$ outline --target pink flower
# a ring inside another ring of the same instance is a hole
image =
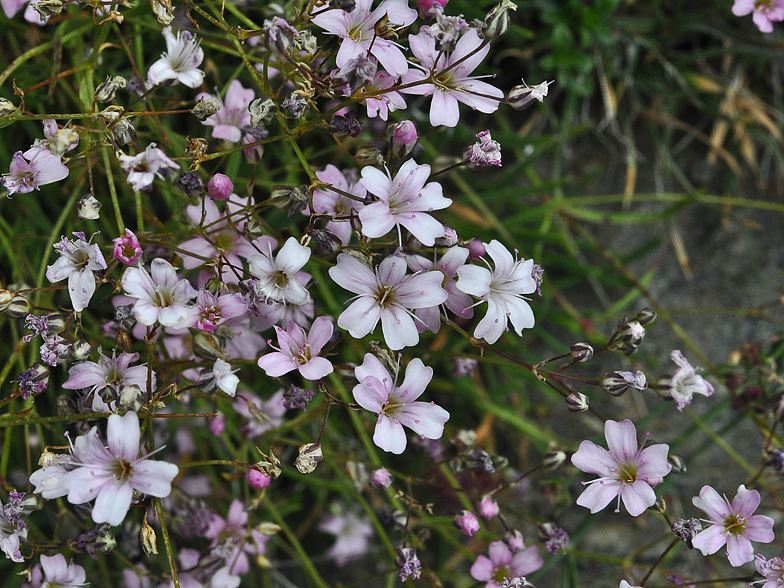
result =
[[[735,0],[732,11],[735,16],[744,16],[753,12],[753,22],[761,32],[768,33],[773,32],[772,22],[778,22],[784,20],[784,0]]]
[[[126,179],[135,191],[141,191],[151,186],[155,178],[164,179],[169,169],[180,170],[179,165],[166,156],[163,151],[157,148],[155,143],[150,143],[145,150],[134,156],[119,154],[120,167],[128,174]]]
[[[195,304],[191,309],[191,315],[181,328],[194,328],[212,333],[229,319],[244,315],[247,311],[247,307],[240,294],[225,294],[216,296],[206,290],[199,290]]]
[[[43,582],[42,587],[47,588],[53,587],[62,588],[79,588],[87,585],[85,581],[86,577],[85,571],[83,567],[73,563],[67,564],[65,558],[62,554],[57,554],[52,556],[41,555],[40,559],[43,576]]]
[[[338,566],[342,566],[367,552],[369,545],[369,538],[373,533],[373,527],[366,519],[361,518],[350,512],[346,512],[336,515],[327,515],[318,526],[319,530],[336,536],[336,540],[332,547],[328,550],[327,555],[333,558]]]
[[[336,266],[329,269],[329,275],[338,285],[358,295],[356,300],[338,317],[338,326],[347,330],[354,338],[360,338],[374,331],[380,319],[385,340],[390,349],[397,350],[418,344],[419,335],[410,309],[424,308],[436,306],[446,301],[448,295],[441,285],[443,278],[441,272],[430,271],[406,276],[407,266],[405,257],[398,255],[390,255],[382,261],[375,272],[358,260],[347,254],[339,254]]]
[[[618,513],[621,499],[631,516],[638,516],[655,503],[656,499],[653,487],[661,482],[661,478],[669,473],[672,467],[667,460],[668,444],[657,444],[638,450],[635,426],[629,419],[619,422],[609,420],[605,422],[605,434],[609,451],[587,440],[582,442],[578,450],[571,459],[573,465],[584,472],[597,474],[601,477],[586,483],[588,487],[577,499],[577,504],[590,509],[591,513],[595,513],[605,508],[614,498],[618,497]]]
[[[369,353],[365,355],[363,363],[355,369],[355,376],[360,383],[353,389],[354,400],[362,407],[378,415],[373,440],[378,447],[388,452],[399,454],[405,450],[407,441],[403,426],[408,427],[423,438],[440,439],[449,416],[447,411],[431,402],[417,402],[432,378],[434,369],[425,366],[419,358],[415,358],[408,364],[403,382],[398,386],[396,380],[375,356]]]
[[[757,554],[754,561],[757,572],[763,576],[765,580],[751,583],[750,585],[763,583],[761,588],[780,588],[784,583],[784,562],[780,557],[775,557],[767,560],[762,554]]]
[[[453,201],[444,197],[441,185],[436,182],[426,183],[430,175],[430,165],[418,165],[414,160],[408,160],[400,168],[394,179],[372,166],[363,167],[361,182],[369,192],[379,197],[380,201],[368,205],[360,210],[359,215],[362,225],[362,233],[371,238],[382,237],[397,225],[399,240],[402,247],[401,225],[426,246],[432,246],[436,238],[444,236],[445,232],[443,225],[427,213],[448,207]]]
[[[535,571],[543,565],[543,561],[539,555],[538,547],[530,546],[513,554],[503,541],[491,542],[489,549],[489,558],[480,554],[470,569],[471,576],[476,580],[486,582],[486,588],[499,588],[502,581],[507,578],[517,578],[522,577]]]
[[[250,126],[250,114],[248,107],[255,97],[255,92],[251,89],[244,88],[240,82],[235,79],[231,83],[226,91],[224,103],[219,94],[214,96],[204,93],[196,97],[216,98],[220,106],[220,110],[215,114],[201,123],[213,127],[212,138],[223,139],[232,143],[238,143],[242,137],[242,130]]]
[[[480,528],[479,520],[475,514],[467,510],[463,510],[454,516],[453,525],[466,535],[473,536]]]
[[[272,255],[272,247],[268,248],[268,254],[253,254],[248,257],[250,264],[250,272],[257,281],[257,286],[267,299],[288,304],[301,305],[306,303],[310,297],[308,290],[296,279],[296,275],[308,261],[311,255],[311,250],[307,247],[302,245],[293,237],[289,237],[276,256]]]
[[[532,275],[534,267],[533,260],[516,260],[506,248],[496,240],[482,244],[494,263],[494,270],[475,265],[465,265],[457,269],[458,280],[455,288],[489,303],[487,313],[477,326],[473,336],[479,339],[484,339],[491,344],[496,342],[507,328],[507,318],[511,321],[516,333],[521,336],[523,328],[532,328],[535,323],[534,314],[522,294],[530,294],[536,291],[537,285]]]
[[[113,239],[113,257],[118,260],[127,265],[136,265],[142,257],[143,251],[137,236],[133,232],[126,228],[124,236]]]
[[[368,51],[377,58],[384,68],[392,75],[398,76],[408,72],[408,64],[402,51],[393,43],[376,35],[374,28],[376,23],[386,15],[391,24],[407,26],[416,19],[416,11],[409,9],[406,2],[399,0],[384,0],[371,12],[372,0],[357,0],[354,8],[350,13],[340,9],[325,10],[313,18],[313,23],[331,34],[339,36],[342,40],[336,59],[337,67],[342,67],[352,60],[360,56],[366,56]]]
[[[678,349],[671,352],[671,358],[679,367],[673,375],[662,379],[659,384],[661,388],[667,391],[672,398],[676,401],[678,410],[682,411],[684,407],[689,405],[694,394],[699,394],[707,397],[712,395],[714,391],[713,386],[697,373],[697,371],[688,361]]]
[[[162,54],[161,58],[149,68],[147,77],[148,85],[153,86],[171,80],[181,83],[191,88],[195,88],[201,85],[205,74],[197,68],[202,62],[204,54],[197,41],[189,31],[179,31],[175,37],[169,25],[162,30],[167,46],[167,52]]]
[[[432,7],[437,4],[443,8],[446,6],[449,0],[417,0],[417,6],[419,13],[420,17],[427,18],[432,16],[431,11]]]
[[[430,33],[430,27],[422,26],[418,34],[409,36],[410,47],[415,56],[419,59],[422,70],[410,70],[401,81],[406,84],[422,81],[423,83],[402,89],[401,92],[432,97],[430,112],[430,121],[433,126],[442,125],[455,128],[459,120],[459,111],[458,102],[463,102],[473,109],[486,113],[495,113],[504,94],[498,88],[469,76],[486,56],[489,51],[489,44],[474,53],[472,53],[484,43],[475,29],[469,29],[458,41],[454,51],[448,54],[437,51],[435,39]],[[427,82],[431,75],[437,84]]]
[[[9,196],[16,193],[27,193],[38,190],[40,186],[60,181],[68,176],[69,170],[62,162],[60,158],[42,147],[33,147],[23,154],[20,150],[14,153],[10,166],[9,173],[2,175],[2,185],[7,191]]]
[[[166,260],[155,258],[151,264],[151,273],[147,272],[143,266],[127,268],[121,279],[121,284],[127,295],[137,299],[133,310],[135,318],[143,325],[151,326],[158,322],[164,327],[183,328],[191,315],[190,301],[197,296],[197,291],[184,279],[178,279],[175,268]]]
[[[271,377],[278,377],[296,369],[300,372],[303,378],[310,380],[318,380],[333,372],[333,367],[330,361],[325,358],[318,356],[324,346],[332,337],[333,325],[330,319],[324,315],[316,319],[308,334],[294,322],[290,322],[287,331],[275,326],[279,347],[278,351],[267,354],[258,359],[258,365]]]
[[[699,496],[692,499],[693,504],[709,516],[712,526],[701,532],[692,540],[693,546],[701,551],[703,555],[713,554],[726,544],[729,562],[735,568],[755,559],[752,541],[770,543],[774,538],[773,527],[774,521],[769,517],[762,515],[752,515],[760,503],[759,491],[747,489],[741,484],[731,504],[726,497],[722,498],[712,487],[705,485],[701,490]]]
[[[313,194],[313,212],[320,214],[329,214],[334,218],[327,223],[326,228],[337,236],[345,246],[351,239],[352,228],[348,218],[354,210],[359,210],[363,206],[362,202],[351,199],[333,190],[327,189],[316,189]],[[323,182],[330,184],[339,190],[354,195],[361,199],[365,198],[367,190],[360,182],[352,182],[334,165],[328,164],[324,170],[315,172],[317,179]],[[311,214],[310,210],[304,210],[302,214]],[[336,217],[346,217],[338,219]]]
[[[53,246],[61,256],[55,263],[47,267],[46,276],[49,281],[53,283],[68,279],[68,289],[74,310],[79,313],[88,306],[96,288],[94,271],[106,269],[107,265],[98,245],[88,241],[83,233],[76,232],[74,234],[78,240],[74,241],[61,237],[61,241]]]
[[[242,501],[235,499],[231,503],[226,519],[214,514],[213,519],[205,533],[206,537],[213,540],[211,545],[213,552],[222,554],[225,561],[230,567],[229,572],[233,575],[239,575],[247,573],[250,569],[248,554],[257,555],[263,555],[266,551],[266,545],[267,537],[253,527],[248,531],[249,514],[244,510]]]
[[[113,526],[121,525],[130,507],[134,490],[147,495],[163,498],[170,494],[172,480],[178,475],[179,467],[173,464],[139,457],[140,435],[139,421],[136,413],[128,412],[123,416],[111,415],[108,420],[107,432],[108,448],[101,442],[95,426],[88,433],[77,438],[72,448],[74,458],[72,462],[76,467],[61,478],[60,485],[68,491],[68,500],[73,504],[81,504],[96,499],[91,515],[95,523],[105,522]]]

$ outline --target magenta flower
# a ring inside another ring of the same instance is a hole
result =
[[[773,32],[772,22],[778,22],[784,20],[784,0],[735,0],[732,11],[735,16],[743,16],[753,13],[753,22],[761,32],[768,33]]]
[[[120,166],[127,175],[126,182],[136,191],[145,190],[151,186],[155,178],[165,179],[169,169],[180,170],[179,165],[165,155],[163,151],[157,148],[155,143],[150,143],[145,150],[134,156],[119,154]]]
[[[304,330],[294,322],[290,322],[286,331],[276,325],[276,329],[279,347],[278,351],[267,354],[258,359],[258,365],[271,377],[278,377],[297,369],[306,380],[318,380],[333,372],[333,367],[330,361],[325,358],[318,356],[324,346],[332,337],[333,325],[330,319],[324,315],[316,319],[307,335]]]
[[[333,190],[327,189],[316,189],[313,194],[313,212],[320,214],[329,214],[334,218],[327,223],[326,228],[337,236],[345,246],[351,239],[352,228],[348,218],[352,210],[359,210],[363,206],[362,202],[351,199]],[[324,170],[315,172],[317,179],[323,182],[330,184],[339,190],[354,195],[361,199],[365,198],[367,191],[362,183],[352,182],[334,165],[328,164]],[[305,209],[302,214],[311,214],[310,210]]]
[[[397,350],[418,344],[419,334],[411,310],[436,306],[446,301],[448,295],[442,286],[443,274],[435,270],[406,276],[407,264],[405,257],[398,255],[391,255],[384,259],[375,271],[348,254],[339,254],[336,266],[329,269],[329,275],[338,285],[358,295],[356,300],[338,317],[338,326],[347,330],[354,338],[360,338],[374,331],[380,319],[385,340],[390,349]]]
[[[73,232],[78,239],[73,241],[61,236],[60,242],[53,245],[61,256],[55,263],[47,267],[46,276],[49,281],[53,283],[68,279],[68,289],[74,310],[79,313],[87,307],[96,289],[96,285],[94,272],[108,267],[98,245],[88,241],[82,232]]]
[[[721,497],[716,490],[706,485],[701,490],[699,496],[692,499],[693,504],[708,515],[712,526],[696,535],[692,541],[693,546],[701,551],[703,555],[713,554],[726,544],[729,561],[734,568],[754,560],[754,550],[751,541],[770,543],[774,540],[773,526],[774,522],[770,517],[753,514],[760,503],[759,491],[747,489],[741,484],[731,504],[726,497]]]
[[[247,306],[240,294],[225,294],[217,296],[206,290],[199,290],[195,304],[191,309],[191,315],[182,328],[194,328],[212,333],[221,325],[231,318],[242,316],[247,312]]]
[[[374,56],[390,74],[398,76],[408,72],[408,65],[404,54],[393,42],[377,36],[374,28],[377,22],[386,15],[390,24],[407,26],[416,19],[416,11],[409,9],[406,2],[398,0],[384,0],[371,12],[372,0],[357,0],[354,8],[350,13],[340,9],[324,10],[312,19],[313,23],[329,33],[340,37],[342,41],[336,60],[338,67],[342,67],[353,59],[367,55],[368,51]]]
[[[42,587],[47,588],[53,587],[62,588],[80,588],[88,585],[86,582],[86,575],[83,567],[73,563],[67,564],[65,557],[61,554],[57,554],[52,556],[41,555],[40,559],[43,576],[43,582]]]
[[[69,491],[67,497],[71,504],[81,504],[96,499],[91,515],[95,523],[105,522],[114,527],[121,524],[130,508],[134,490],[147,495],[163,498],[170,494],[172,481],[179,472],[178,466],[170,463],[150,460],[146,456],[139,458],[140,432],[138,416],[131,411],[122,416],[112,414],[108,420],[107,432],[108,448],[103,446],[95,426],[88,433],[77,438],[72,448],[74,457],[72,464],[78,466],[61,477],[60,485]]]
[[[276,256],[272,256],[272,248],[268,246],[268,254],[255,253],[248,257],[250,264],[250,272],[257,281],[256,286],[267,299],[287,304],[300,305],[304,304],[311,298],[308,291],[295,277],[311,257],[311,249],[302,245],[293,237],[289,237]]]
[[[418,165],[414,160],[408,160],[400,168],[394,179],[372,166],[363,167],[361,182],[369,192],[379,197],[380,201],[364,206],[359,213],[363,234],[371,238],[382,237],[397,226],[399,241],[402,247],[401,224],[425,246],[432,246],[436,238],[444,236],[445,232],[443,225],[427,213],[448,207],[452,203],[451,199],[445,198],[440,184],[436,182],[426,183],[430,175],[430,165]]]
[[[523,328],[532,328],[535,323],[534,314],[522,294],[530,294],[537,291],[537,283],[533,276],[534,264],[533,260],[517,260],[497,239],[482,245],[493,261],[495,266],[492,270],[476,265],[465,265],[457,269],[458,280],[455,288],[489,303],[487,313],[475,329],[474,336],[479,339],[484,339],[491,344],[496,342],[507,328],[507,318],[511,321],[516,333],[521,336]]]
[[[697,374],[697,370],[693,367],[679,350],[674,350],[671,354],[671,358],[679,367],[673,375],[662,379],[659,384],[662,389],[668,392],[671,397],[676,401],[678,410],[682,411],[684,407],[690,404],[694,394],[699,394],[707,397],[712,395],[714,391],[713,386],[701,376]]]
[[[150,274],[141,266],[127,268],[121,279],[121,285],[129,297],[136,298],[133,311],[136,318],[142,325],[152,326],[157,322],[165,327],[182,328],[187,322],[191,315],[190,301],[197,296],[197,291],[184,279],[178,279],[175,268],[166,260],[157,258],[152,261]]]
[[[118,237],[113,240],[113,257],[118,260],[127,265],[136,265],[142,257],[143,251],[137,236],[133,232],[126,228],[125,231],[125,236]]]
[[[483,555],[479,555],[470,570],[471,576],[476,580],[486,582],[486,588],[500,588],[501,582],[505,579],[521,578],[537,570],[544,564],[539,554],[538,546],[530,546],[514,553],[509,548],[503,541],[495,541],[490,544],[489,551],[489,558]]]
[[[191,88],[195,88],[201,85],[205,74],[197,68],[202,62],[204,54],[197,41],[189,31],[179,31],[175,37],[169,25],[162,30],[167,46],[167,52],[163,53],[160,59],[150,66],[147,76],[148,85],[153,86],[170,80],[181,83]]]
[[[582,442],[578,450],[571,458],[572,464],[582,471],[599,475],[600,477],[589,482],[582,482],[589,486],[577,499],[577,504],[590,509],[591,513],[595,513],[605,508],[616,496],[619,504],[615,512],[619,512],[621,499],[631,516],[638,516],[655,503],[656,497],[653,489],[673,467],[667,462],[668,444],[657,444],[638,450],[635,425],[628,419],[620,422],[609,420],[605,422],[605,434],[609,451],[588,440]]]
[[[418,34],[409,36],[410,47],[415,56],[419,59],[422,70],[411,70],[403,77],[402,82],[408,84],[421,81],[422,83],[401,90],[401,92],[432,97],[430,112],[430,121],[433,126],[442,125],[455,128],[459,120],[459,101],[474,109],[486,113],[494,113],[505,94],[498,88],[469,76],[486,56],[489,51],[489,43],[476,52],[483,42],[476,30],[471,27],[458,41],[454,51],[450,53],[443,53],[436,50],[435,39],[430,33],[430,26],[423,26]],[[435,84],[426,81],[432,76]]]
[[[236,144],[242,139],[242,130],[250,127],[250,114],[248,107],[255,97],[255,92],[251,89],[244,88],[240,82],[236,79],[231,82],[225,94],[225,102],[218,93],[214,96],[206,93],[199,94],[196,98],[215,98],[220,106],[220,110],[209,118],[202,122],[202,124],[214,127],[212,134],[213,138],[222,139]]]
[[[16,193],[27,193],[40,189],[40,186],[60,181],[68,176],[69,170],[62,162],[60,158],[44,148],[35,146],[24,153],[17,151],[13,156],[10,166],[9,173],[2,175],[2,185],[7,191],[9,196]]]
[[[431,380],[433,375],[433,368],[425,366],[418,357],[408,364],[403,382],[398,386],[397,381],[374,355],[367,353],[361,365],[355,368],[355,376],[360,383],[352,389],[354,398],[360,406],[378,415],[373,440],[378,447],[388,452],[399,454],[405,450],[407,441],[403,426],[408,427],[423,438],[432,439],[440,439],[449,416],[447,411],[431,402],[417,402]]]

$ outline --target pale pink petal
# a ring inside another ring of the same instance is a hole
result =
[[[526,576],[539,569],[544,563],[540,555],[538,546],[530,546],[520,551],[513,555],[510,570],[517,577]]]
[[[374,330],[381,316],[381,308],[373,298],[366,296],[360,298],[351,304],[338,318],[337,325],[346,330],[355,338],[361,338],[370,333]]]
[[[613,470],[617,468],[617,464],[608,451],[589,440],[584,440],[581,443],[577,452],[572,456],[571,461],[573,465],[582,471],[596,474],[603,477],[612,475]]]
[[[92,512],[93,521],[97,523],[107,523],[112,526],[119,526],[123,521],[130,508],[133,492],[131,486],[127,483],[110,482],[103,487],[96,499]]]
[[[761,499],[758,491],[746,489],[745,485],[740,485],[734,498],[731,505],[733,511],[741,515],[745,518],[751,517],[760,504]]]
[[[356,402],[365,409],[375,413],[380,414],[384,403],[388,400],[388,396],[383,385],[379,380],[372,376],[366,376],[358,385],[353,388],[352,393]]]
[[[709,555],[714,553],[727,543],[727,536],[724,532],[723,525],[714,525],[696,535],[692,541],[692,545],[701,551],[703,555]]]
[[[430,122],[433,127],[441,125],[449,127],[456,127],[459,121],[459,108],[457,99],[452,95],[456,92],[448,92],[438,89],[433,94],[430,110]]]
[[[491,581],[494,569],[493,563],[488,558],[483,555],[479,555],[470,570],[471,576],[476,580],[486,582]]]
[[[403,307],[393,305],[379,311],[380,315],[384,339],[390,349],[396,351],[406,347],[416,345],[419,340],[419,334],[413,319]]]
[[[259,358],[257,363],[260,368],[264,370],[267,375],[271,377],[279,377],[294,370],[298,367],[292,360],[291,356],[287,354],[279,352],[271,352]]]
[[[121,457],[126,461],[131,462],[135,461],[139,457],[140,431],[139,420],[136,413],[129,411],[122,417],[115,414],[111,415],[108,420],[107,430],[108,446],[114,456]]]
[[[710,486],[706,485],[701,489],[699,497],[692,497],[692,502],[695,507],[706,512],[712,521],[722,521],[730,515],[730,508],[726,501],[719,495],[717,491]]]
[[[616,460],[620,460],[624,457],[630,458],[637,454],[638,446],[634,424],[630,420],[626,419],[620,422],[609,420],[605,422],[605,436],[608,444],[608,448],[610,452]]]
[[[649,484],[642,480],[638,479],[632,484],[623,484],[621,487],[621,497],[626,508],[631,516],[638,516],[655,503],[656,499],[655,493]]]
[[[576,501],[578,505],[589,508],[591,513],[593,514],[602,510],[615,499],[616,499],[621,489],[621,482],[612,482],[598,481],[589,485]]]
[[[743,536],[729,534],[727,538],[727,553],[730,564],[734,567],[738,567],[746,563],[753,561],[754,557],[754,550],[750,541]]]
[[[146,460],[142,460],[134,464],[134,474],[130,482],[132,488],[147,495],[162,498],[168,497],[171,492],[171,483],[178,474],[179,470],[178,466],[174,464],[162,461]]]
[[[433,368],[425,365],[420,358],[415,358],[407,364],[404,380],[399,386],[400,393],[394,395],[401,401],[408,403],[416,401],[424,391],[432,379],[433,375]]]
[[[405,450],[407,443],[405,432],[402,425],[385,416],[381,416],[376,425],[373,440],[376,445],[383,450],[389,452],[396,454],[401,454]]]
[[[314,357],[307,363],[298,367],[299,371],[303,378],[313,381],[318,380],[333,372],[334,369],[330,361],[325,358],[319,357]]]
[[[420,402],[414,402],[398,409],[395,414],[395,418],[403,425],[409,428],[420,436],[430,439],[440,439],[443,434],[445,423],[449,420],[450,416],[448,412],[441,407],[432,403]]]

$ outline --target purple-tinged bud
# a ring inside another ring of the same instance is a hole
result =
[[[386,489],[393,483],[393,476],[384,468],[380,468],[370,473],[369,482],[371,487]]]
[[[219,413],[217,416],[208,419],[208,428],[212,434],[216,436],[220,436],[225,428],[226,424],[226,419],[224,415]]]
[[[297,386],[291,386],[291,388],[284,393],[282,402],[284,407],[288,409],[293,409],[297,408],[305,412],[307,406],[314,396],[314,392],[303,389]]]
[[[588,410],[589,404],[589,399],[586,395],[579,392],[572,392],[564,399],[570,412],[577,413]]]
[[[521,551],[525,549],[524,536],[517,530],[508,531],[504,537],[505,542],[513,554]]]
[[[208,181],[207,188],[209,196],[215,200],[226,200],[232,195],[234,186],[233,182],[225,175],[221,173],[217,173]]]
[[[184,194],[190,198],[199,198],[205,195],[205,189],[201,180],[196,173],[189,172],[181,172],[179,180],[175,184]]]
[[[476,136],[480,141],[470,146],[466,147],[463,151],[463,159],[468,162],[468,167],[474,168],[478,167],[493,166],[501,167],[501,147],[499,143],[491,138],[489,130],[479,132]]]
[[[475,239],[470,241],[467,245],[468,250],[471,257],[476,259],[483,256],[486,251],[484,246],[482,242]]]
[[[441,237],[435,239],[435,247],[443,247],[450,248],[454,246],[459,244],[460,240],[458,233],[455,229],[448,225],[444,224],[445,235]]]
[[[269,486],[272,478],[259,471],[254,469],[247,469],[245,475],[246,480],[250,486],[256,489],[260,490]]]
[[[588,362],[592,360],[594,355],[594,348],[586,342],[578,342],[570,347],[571,358],[576,363]]]
[[[453,522],[454,526],[460,530],[465,534],[472,537],[480,528],[479,520],[475,514],[466,510],[464,510],[454,516]]]
[[[480,515],[484,518],[489,520],[498,515],[500,511],[498,503],[490,496],[484,496],[481,500],[478,506],[478,511]]]
[[[409,121],[403,121],[395,123],[390,123],[385,130],[384,139],[390,143],[390,151],[400,158],[404,157],[412,152],[418,140],[418,136],[416,128],[413,122]]]
[[[624,318],[616,332],[619,336],[612,346],[613,349],[617,349],[628,356],[633,354],[641,343],[646,333],[645,329],[640,322],[636,320],[628,321]]]
[[[557,554],[560,550],[565,550],[569,542],[569,536],[564,530],[560,528],[552,522],[547,522],[539,526],[539,540],[546,543],[545,544],[547,551],[553,554]]]
[[[413,579],[419,579],[421,575],[420,567],[421,563],[416,554],[415,548],[411,547],[403,547],[398,550],[398,554],[394,563],[399,568],[397,573],[402,582],[410,578]]]
[[[41,393],[47,388],[50,374],[50,370],[36,362],[27,370],[15,378],[19,383],[22,398],[27,399]]]
[[[126,235],[113,239],[114,246],[112,255],[116,259],[129,266],[135,266],[141,259],[143,251],[137,236],[127,228],[125,230]]]
[[[442,9],[445,8],[449,0],[417,0],[417,7],[419,14],[421,18],[426,19],[432,18],[434,14],[431,10],[437,3]]]
[[[623,395],[630,387],[641,391],[647,388],[647,380],[645,375],[642,371],[638,370],[635,372],[629,372],[617,371],[605,374],[604,378],[601,385],[603,389],[615,397]]]
[[[543,82],[535,86],[530,86],[524,83],[514,87],[510,91],[505,102],[515,109],[521,111],[527,109],[535,101],[541,102],[547,96],[549,85],[554,82]]]
[[[339,138],[345,137],[349,136],[353,138],[358,137],[362,130],[361,123],[357,120],[355,110],[351,110],[345,115],[337,115],[332,118],[329,125],[329,131]]]
[[[291,93],[282,103],[282,107],[289,112],[289,113],[293,118],[298,119],[305,113],[308,104],[305,97],[296,93]]]
[[[242,150],[243,161],[248,164],[258,164],[260,161],[264,152],[264,148],[263,144],[251,146]],[[241,141],[241,145],[246,145],[257,142],[259,139],[250,134],[245,134]]]
[[[765,461],[765,465],[773,468],[776,470],[780,471],[784,470],[784,451],[776,449],[771,449],[767,451]]]
[[[689,519],[679,519],[671,524],[671,528],[673,535],[679,539],[685,541],[690,548],[693,548],[692,540],[696,534],[702,531],[702,525],[700,519],[696,518],[691,518]]]
[[[452,372],[455,377],[473,377],[473,376],[478,365],[478,361],[473,358],[468,358],[454,357],[452,360]]]

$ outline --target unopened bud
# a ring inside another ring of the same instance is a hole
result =
[[[454,526],[460,530],[465,534],[472,537],[480,528],[478,517],[470,511],[464,510],[455,515],[453,521]]]
[[[233,182],[225,175],[221,173],[216,173],[209,181],[207,185],[209,196],[215,200],[226,200],[232,195],[234,186]]]
[[[137,134],[133,122],[127,118],[120,118],[112,127],[112,138],[118,147],[122,147],[136,140]]]
[[[702,524],[699,518],[692,518],[688,519],[679,519],[672,523],[671,528],[673,535],[687,543],[690,548],[693,548],[692,541],[695,535],[701,531],[702,531]]]
[[[91,354],[94,348],[84,339],[80,339],[79,341],[75,342],[72,346],[70,350],[71,356],[75,361],[85,361]]]
[[[484,496],[481,500],[477,508],[480,515],[484,518],[488,520],[498,515],[500,511],[498,503],[490,496]]]
[[[62,333],[65,329],[66,326],[64,318],[58,313],[50,313],[43,315],[46,325],[47,331],[51,333]]]
[[[532,105],[534,101],[543,102],[544,97],[547,97],[549,85],[554,82],[543,82],[534,86],[530,86],[524,83],[514,87],[510,90],[505,102],[515,109],[521,111],[525,110]]]
[[[583,412],[589,409],[589,399],[586,395],[579,392],[571,392],[565,399],[569,411],[575,413]]]
[[[191,113],[200,121],[203,122],[218,112],[221,108],[220,104],[216,98],[212,97],[200,97],[195,106],[191,109]]]
[[[264,21],[262,29],[264,33],[264,46],[271,51],[282,53],[286,53],[291,46],[295,37],[299,36],[299,31],[282,18],[275,16],[272,19]]]
[[[635,320],[641,325],[645,325],[653,322],[657,318],[657,313],[651,309],[647,307],[643,309],[636,315]]]
[[[308,103],[306,98],[300,94],[292,93],[283,101],[282,106],[290,115],[292,117],[296,119],[301,118],[307,109]]]
[[[567,458],[567,454],[563,451],[559,450],[551,451],[546,453],[543,459],[543,464],[546,469],[553,471],[558,469],[563,465]]]
[[[475,448],[466,454],[464,461],[466,468],[472,471],[483,471],[487,473],[495,473],[496,471],[492,456],[487,452],[479,448]]]
[[[12,299],[3,312],[8,316],[12,318],[22,318],[29,314],[32,308],[32,307],[28,300],[22,294],[15,294]]]
[[[270,522],[266,521],[261,523],[255,527],[259,532],[266,536],[271,536],[281,531],[282,527],[280,525]]]
[[[202,198],[205,194],[205,188],[201,180],[197,174],[190,172],[181,172],[179,180],[174,185],[181,190],[184,194],[190,198]]]
[[[450,248],[456,245],[460,242],[459,235],[455,229],[448,225],[444,224],[445,235],[441,237],[435,239],[435,247],[443,247]]]
[[[603,389],[615,397],[623,395],[630,387],[641,391],[647,388],[647,379],[642,371],[637,370],[635,373],[629,372],[617,371],[605,374],[601,385]]]
[[[17,111],[18,109],[11,101],[5,98],[0,98],[0,118],[9,116]]]
[[[248,164],[258,164],[263,156],[264,150],[263,144],[251,146],[242,150],[243,161]],[[241,145],[246,145],[257,142],[259,139],[249,134],[245,134],[242,139]]]
[[[248,107],[250,114],[250,123],[251,127],[256,128],[269,125],[275,116],[278,110],[278,105],[270,98],[265,96],[256,99],[251,102]]]
[[[155,531],[147,522],[145,514],[140,532],[139,541],[141,547],[144,553],[147,557],[158,554],[157,544],[157,540]]]
[[[678,474],[685,473],[687,470],[685,459],[681,456],[677,454],[669,454],[667,458],[672,467],[672,472]]]
[[[593,359],[594,351],[593,347],[586,342],[578,342],[570,347],[570,351],[572,359],[575,363],[588,362]]]
[[[0,289],[0,312],[4,312],[10,305],[14,298],[14,294],[10,291],[5,289]]]
[[[377,148],[370,146],[363,146],[358,149],[355,158],[358,164],[362,166],[381,166],[384,160],[382,154]]]
[[[619,350],[628,356],[633,354],[637,349],[646,333],[645,329],[640,322],[636,320],[628,321],[624,320],[619,326],[617,332],[619,336],[618,340],[614,343],[613,348]]]
[[[395,155],[400,158],[404,157],[413,151],[418,139],[417,131],[413,122],[409,121],[400,121],[402,122],[392,123],[387,126],[384,137],[390,144],[390,151]]]
[[[385,489],[389,487],[394,480],[392,475],[384,468],[380,468],[370,473],[369,480],[370,487]]]
[[[219,338],[213,334],[203,331],[198,331],[193,337],[192,347],[194,354],[201,358],[213,362],[218,359],[225,359],[225,352],[222,344]]]
[[[308,195],[306,187],[302,186],[287,186],[279,185],[272,188],[270,199],[270,203],[277,208],[287,211],[288,217],[304,209],[308,203]]]
[[[316,468],[319,462],[323,460],[323,454],[320,444],[313,443],[309,443],[299,447],[299,454],[294,465],[300,473],[307,474],[312,473]]]
[[[485,38],[489,40],[493,40],[505,34],[511,28],[511,19],[510,10],[517,11],[517,5],[509,0],[503,0],[487,14],[482,28],[482,32]]]
[[[116,401],[117,409],[121,411],[129,411],[138,412],[139,410],[144,404],[146,400],[145,395],[138,385],[127,385],[122,387]]]
[[[525,549],[524,537],[521,532],[515,529],[508,531],[504,537],[504,541],[507,545],[512,553],[514,554]]]
[[[97,87],[94,93],[94,99],[96,102],[103,103],[110,102],[114,100],[117,90],[126,88],[127,80],[120,76],[107,76],[106,80]]]
[[[85,220],[96,220],[100,218],[99,211],[103,204],[95,198],[92,193],[86,193],[77,204],[77,213],[80,219]]]
[[[127,353],[131,353],[132,344],[132,340],[128,332],[122,329],[119,329],[115,338],[117,345],[123,349]]]
[[[247,469],[245,475],[246,480],[251,487],[260,490],[269,486],[271,482],[271,477],[255,469]]]
[[[164,27],[169,26],[174,19],[173,8],[170,0],[150,0],[151,6],[152,9],[157,21]]]
[[[371,352],[382,364],[387,371],[391,374],[397,373],[399,369],[399,363],[394,353],[386,348],[382,347],[377,341],[370,341],[369,346]]]
[[[321,255],[330,255],[335,253],[341,249],[342,245],[342,241],[332,232],[326,229],[316,229],[310,234],[315,245],[317,253]]]

